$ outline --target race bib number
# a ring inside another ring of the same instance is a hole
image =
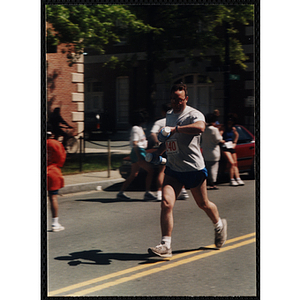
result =
[[[179,152],[177,141],[178,140],[167,140],[166,143],[166,147],[167,155],[178,154]]]

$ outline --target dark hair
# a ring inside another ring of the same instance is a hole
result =
[[[138,126],[143,123],[148,121],[148,112],[144,109],[137,109],[132,112],[131,118],[131,122],[130,122],[132,126]]]
[[[212,123],[216,122],[217,118],[216,115],[215,115],[212,113],[208,113],[206,116],[206,122],[208,123]]]
[[[177,84],[174,84],[171,89],[170,94],[171,97],[174,92],[179,90],[180,91],[184,90],[185,92],[185,97],[189,96],[188,95],[188,93],[187,86],[185,84],[181,83]]]
[[[170,110],[171,110],[172,107],[170,103],[166,103],[164,104],[163,104],[161,108],[163,109],[161,110],[165,112],[165,113]]]
[[[237,121],[237,115],[234,113],[229,113],[227,117],[227,120],[225,121],[231,121],[235,124]]]

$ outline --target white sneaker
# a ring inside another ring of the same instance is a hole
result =
[[[61,231],[65,229],[62,225],[58,223],[59,224],[52,225],[52,230],[53,232],[57,232]]]
[[[183,188],[177,198],[179,200],[184,200],[189,198],[189,196],[186,190],[184,189]]]
[[[240,178],[236,180],[238,184],[238,185],[243,186],[244,184],[244,183]]]
[[[172,249],[170,248],[168,248],[164,245],[160,244],[155,247],[152,247],[148,248],[148,253],[151,255],[160,256],[158,257],[167,258],[171,258],[172,256]]]
[[[157,200],[157,197],[150,192],[146,192],[144,195],[144,200]]]
[[[222,219],[223,226],[222,230],[217,231],[215,228],[215,244],[217,248],[221,248],[225,243],[227,239],[227,223],[226,219]]]
[[[238,186],[239,185],[235,180],[231,180],[230,185],[231,186]]]

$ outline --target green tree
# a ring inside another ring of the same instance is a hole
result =
[[[67,55],[71,62],[73,57],[71,53],[75,53],[75,57],[83,53],[85,47],[89,47],[97,50],[99,54],[105,54],[105,46],[112,42],[120,42],[120,38],[124,33],[125,28],[131,32],[140,33],[146,33],[155,29],[148,25],[146,25],[124,6],[120,5],[46,5],[46,21],[51,24],[52,28],[48,28],[46,34],[47,45],[52,45],[65,44],[68,49]]]
[[[195,64],[204,59],[208,59],[208,55],[209,51],[213,51],[220,58],[220,64],[228,64],[228,60],[244,69],[246,68],[245,62],[248,58],[243,51],[242,45],[238,37],[238,29],[239,24],[246,25],[253,21],[254,13],[254,5],[233,5],[229,6],[223,5],[158,5],[142,6],[129,6],[128,8],[141,20],[152,27],[161,29],[156,31],[150,31],[145,34],[132,34],[128,35],[128,42],[138,48],[144,47],[147,54],[147,62],[146,73],[148,85],[148,99],[147,103],[150,114],[153,107],[153,103],[151,98],[154,88],[154,75],[155,71],[164,71],[172,60],[177,59],[176,55],[173,55],[175,50],[183,56],[188,58]]]
[[[243,50],[242,45],[238,37],[238,28],[240,24],[246,25],[253,21],[254,5],[127,5],[47,5],[46,10],[46,17],[48,22],[52,24],[53,28],[47,31],[47,41],[52,44],[65,43],[74,47],[68,51],[68,57],[72,61],[72,53],[81,54],[85,48],[93,48],[100,54],[104,54],[108,46],[112,43],[120,42],[121,38],[125,38],[128,44],[138,51],[145,51],[147,56],[146,73],[148,85],[147,100],[150,117],[153,113],[153,106],[154,75],[156,71],[164,71],[175,57],[170,55],[176,51],[196,63],[206,58],[210,50],[220,58],[220,64],[228,65],[230,62],[239,65],[242,69],[246,68],[245,61],[248,59]],[[117,65],[130,66],[130,62],[134,63],[135,57],[126,57],[126,62],[121,62],[112,54],[111,59],[105,64],[113,67]]]
[[[107,46],[111,43],[120,42],[120,38],[126,36],[127,41],[138,48],[144,47],[149,55],[148,60],[154,64],[154,70],[160,70],[166,67],[169,50],[179,50],[188,57],[195,60],[203,59],[209,50],[214,50],[223,62],[225,58],[225,24],[229,24],[228,31],[230,38],[230,60],[244,68],[246,67],[244,63],[247,59],[243,51],[241,43],[237,37],[237,24],[247,24],[253,20],[254,12],[254,5],[146,5],[128,5],[46,5],[46,20],[53,25],[53,29],[47,29],[47,43],[54,45],[65,43],[74,47],[72,51],[81,55],[86,47],[93,48],[100,54],[104,54]],[[113,57],[112,61],[116,62],[117,58]]]
[[[211,49],[217,54],[223,63],[225,59],[225,38],[226,40],[225,28],[229,25],[227,30],[230,38],[230,60],[243,68],[247,68],[244,63],[247,59],[242,48],[242,45],[238,38],[238,29],[239,24],[247,25],[253,21],[254,13],[254,5],[230,5],[232,6],[221,5],[151,5],[151,7],[141,6],[129,6],[129,9],[140,19],[145,23],[162,30],[141,35],[131,35],[131,42],[141,44],[144,39],[145,45],[151,45],[152,54],[155,58],[157,62],[156,70],[161,66],[166,67],[163,63],[168,56],[169,50],[177,50],[194,60],[202,60]]]

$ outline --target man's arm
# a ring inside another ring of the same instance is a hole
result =
[[[204,132],[206,125],[204,121],[197,121],[197,122],[190,124],[181,126],[171,127],[171,133],[173,134],[177,132],[177,133],[181,133],[194,135],[199,134]]]

